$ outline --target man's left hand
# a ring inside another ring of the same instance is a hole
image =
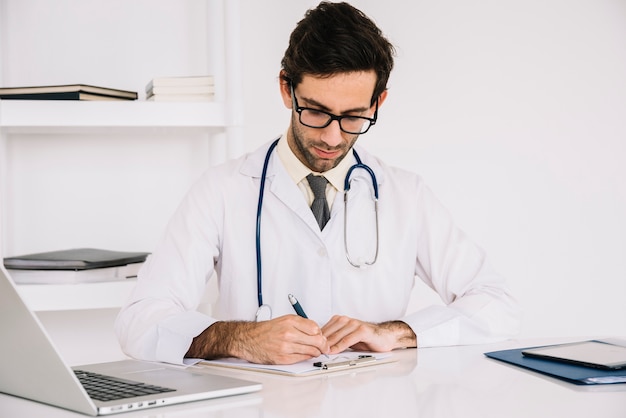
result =
[[[349,348],[359,351],[385,352],[400,348],[417,347],[417,339],[415,334],[407,324],[401,321],[393,321],[376,324],[365,322],[348,317],[336,315],[332,317],[330,321],[322,327],[322,334],[326,337],[331,349],[332,354],[339,353]]]

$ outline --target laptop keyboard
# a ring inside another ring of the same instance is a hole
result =
[[[109,401],[134,397],[176,391],[173,389],[159,386],[149,385],[140,382],[122,379],[118,378],[80,370],[75,370],[75,374],[91,398],[101,401]]]

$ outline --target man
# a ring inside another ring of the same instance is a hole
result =
[[[280,94],[292,117],[288,129],[278,142],[210,170],[193,187],[170,222],[165,235],[142,270],[130,302],[121,311],[115,327],[125,353],[143,359],[180,363],[184,356],[199,358],[239,357],[250,362],[288,364],[349,349],[383,351],[406,347],[479,343],[512,336],[518,329],[518,310],[501,277],[490,269],[483,253],[456,226],[417,175],[388,166],[354,144],[376,121],[387,96],[386,84],[393,65],[393,47],[370,19],[347,3],[323,3],[306,13],[293,32],[280,71]],[[447,306],[436,306],[406,315],[409,298],[416,276],[437,291]],[[218,277],[219,298],[211,317],[196,311],[206,284],[215,271]],[[289,294],[296,295],[307,314],[296,315]],[[344,179],[350,174],[349,200],[343,200]],[[254,315],[265,308],[273,314],[257,322]],[[371,195],[378,188],[377,216]],[[359,159],[363,165],[350,169]],[[260,228],[255,240],[252,230]]]

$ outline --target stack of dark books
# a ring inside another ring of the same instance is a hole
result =
[[[71,85],[35,86],[29,87],[6,87],[0,88],[0,99],[27,100],[87,100],[91,101],[100,100],[136,100],[138,96],[137,92],[82,84],[75,84]]]

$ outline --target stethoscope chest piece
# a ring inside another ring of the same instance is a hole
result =
[[[255,316],[255,321],[257,322],[266,321],[272,319],[272,311],[270,306],[266,304],[262,304],[257,310]]]

